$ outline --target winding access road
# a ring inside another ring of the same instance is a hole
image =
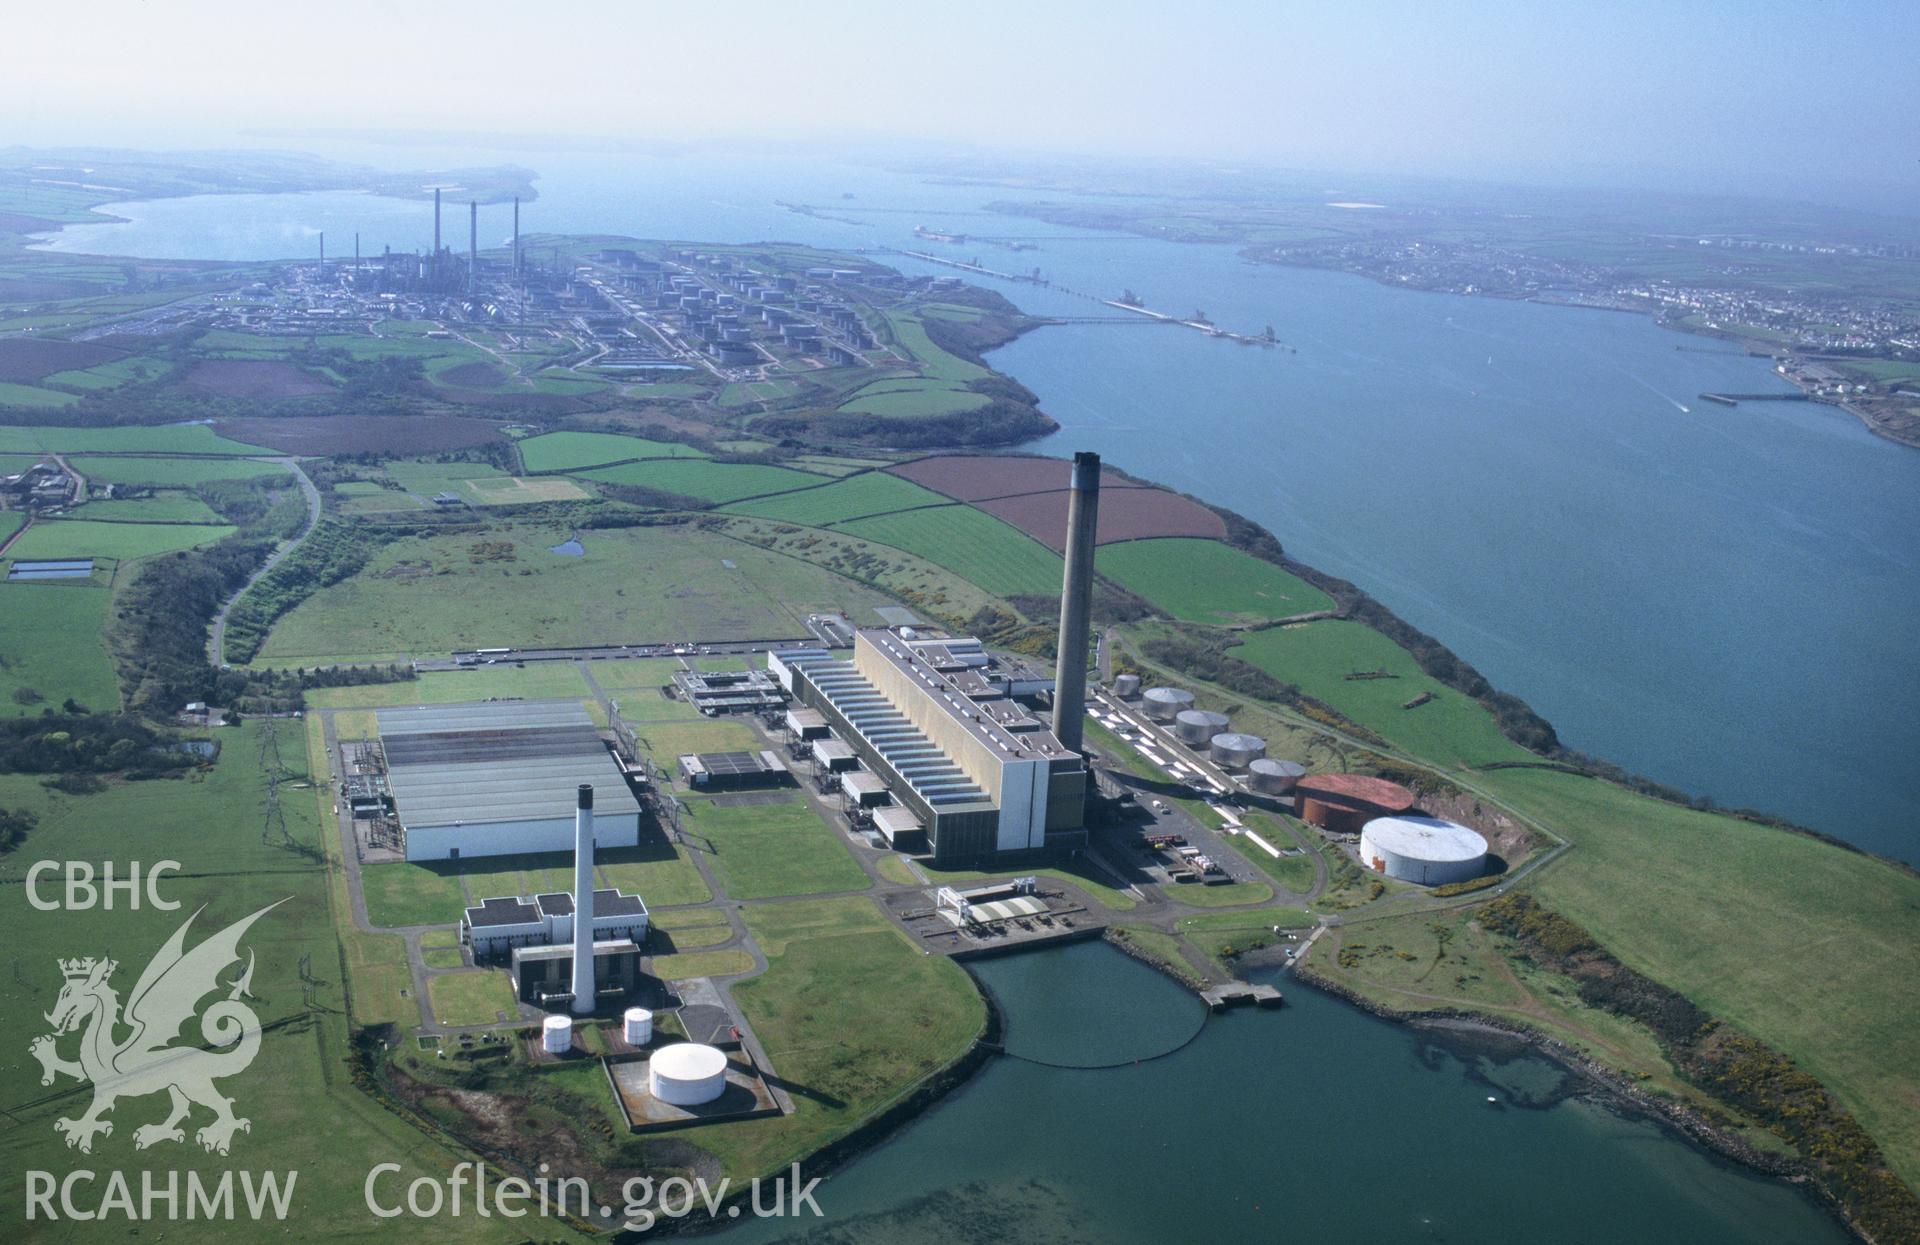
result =
[[[230,611],[240,598],[258,581],[283,561],[312,531],[320,516],[322,503],[316,487],[292,456],[255,460],[271,462],[289,470],[297,479],[305,498],[308,511],[306,524],[299,533],[283,542],[247,580],[222,605],[212,622],[207,651],[210,662],[216,666],[223,665],[224,636]]]

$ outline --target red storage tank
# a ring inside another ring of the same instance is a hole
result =
[[[1311,775],[1301,779],[1295,787],[1296,813],[1303,821],[1334,833],[1360,833],[1367,822],[1376,817],[1402,813],[1412,808],[1415,802],[1414,794],[1403,786],[1377,777],[1336,773]]]

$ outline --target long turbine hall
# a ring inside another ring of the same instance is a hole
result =
[[[593,818],[593,844],[600,849],[638,844],[639,805],[592,720],[577,701],[515,701],[452,706],[401,707],[379,710],[377,723],[407,860],[439,860],[521,853],[570,851],[574,846],[578,787],[590,784],[598,793]]]

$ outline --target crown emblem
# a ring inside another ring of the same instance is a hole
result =
[[[91,975],[99,962],[94,956],[75,959],[63,959],[59,961],[62,973],[69,980],[85,979]],[[107,967],[111,971],[111,961]]]

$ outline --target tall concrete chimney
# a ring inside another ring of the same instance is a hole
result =
[[[1053,732],[1067,749],[1078,752],[1082,746],[1089,625],[1101,471],[1099,455],[1080,451],[1074,458],[1068,504],[1065,563],[1056,667]]]
[[[593,786],[582,783],[577,789],[573,935],[572,1012],[581,1015],[590,1014],[595,1008],[596,987],[593,954],[594,894],[594,839]]]
[[[319,262],[321,275],[324,276],[325,262],[325,234],[323,230],[319,234]]]
[[[477,285],[477,201],[470,201],[470,235],[468,285],[470,293]]]
[[[430,264],[430,271],[434,277],[438,278],[441,246],[441,190],[437,186],[434,191],[434,237],[433,248]]]
[[[516,195],[513,200],[512,266],[512,271],[514,278],[518,278],[520,271],[520,225],[519,218],[520,200]]]

